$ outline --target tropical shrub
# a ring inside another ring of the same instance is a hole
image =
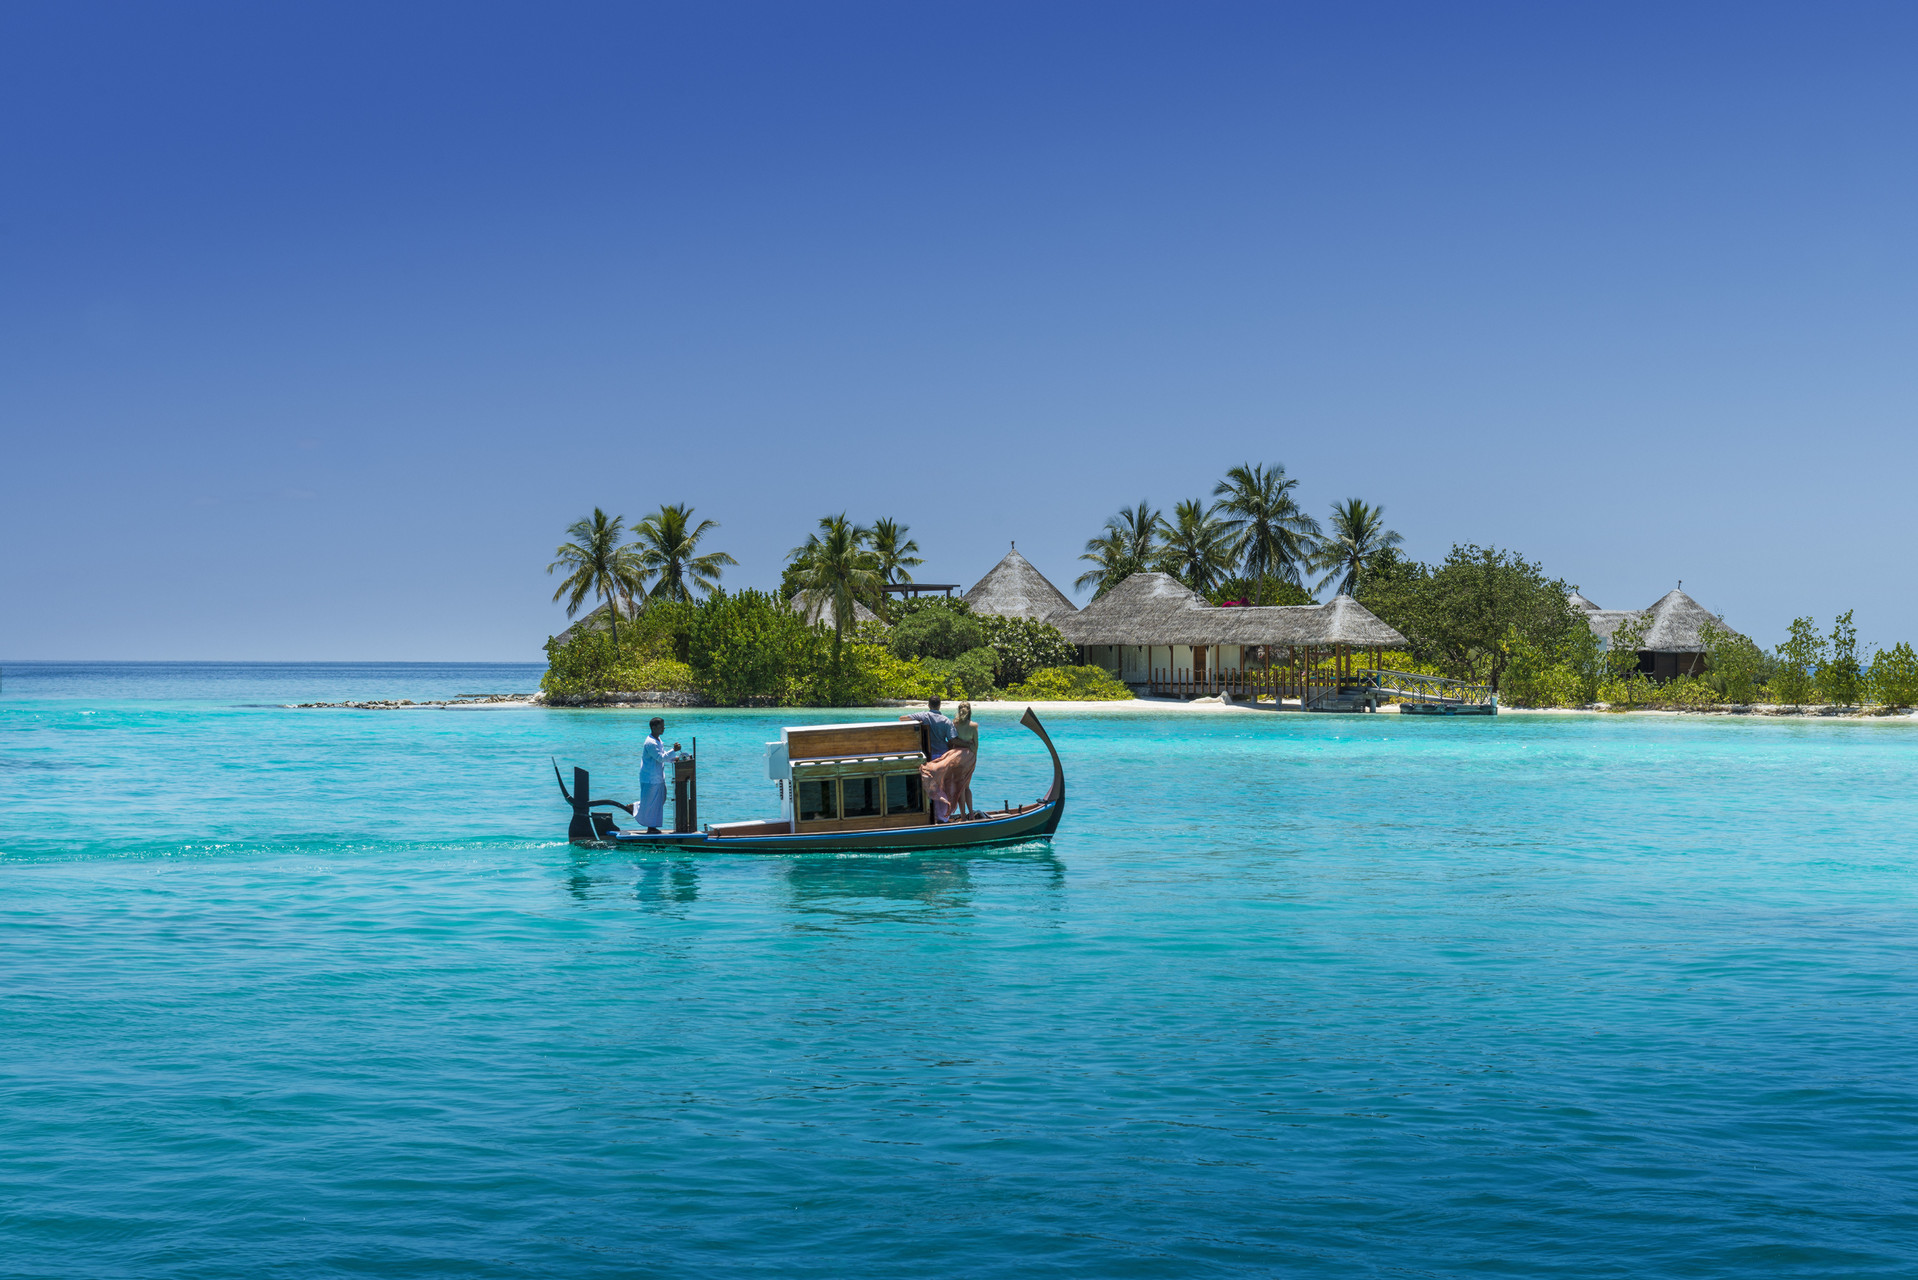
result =
[[[1776,654],[1778,665],[1767,687],[1767,695],[1773,702],[1797,706],[1811,701],[1816,693],[1815,673],[1826,663],[1826,644],[1810,617],[1799,617],[1791,623],[1786,642],[1778,647]]]
[[[1652,684],[1648,701],[1650,705],[1677,710],[1699,710],[1720,704],[1724,698],[1707,681],[1699,677],[1684,675],[1660,684]]]
[[[1440,664],[1453,677],[1486,682],[1498,689],[1510,656],[1505,639],[1513,630],[1528,644],[1555,653],[1575,626],[1587,625],[1567,602],[1567,584],[1544,576],[1541,566],[1511,552],[1463,544],[1454,547],[1443,563],[1430,569],[1402,559],[1390,548],[1374,554],[1359,584],[1359,601],[1408,638],[1417,657]]]
[[[995,680],[1004,686],[1021,682],[1032,672],[1042,668],[1073,665],[1077,657],[1077,649],[1052,625],[1035,619],[999,617],[994,615],[975,614],[970,617],[983,631],[986,643],[996,654]]]
[[[693,611],[688,630],[689,664],[704,695],[720,705],[783,700],[796,675],[817,664],[816,650],[823,637],[770,594],[750,589],[733,594],[719,589]]]
[[[1873,657],[1868,674],[1871,697],[1888,707],[1900,708],[1918,705],[1918,654],[1908,642],[1900,642],[1889,649],[1881,650]]]
[[[892,626],[891,646],[894,654],[903,659],[927,658],[953,660],[988,645],[987,634],[980,621],[968,612],[942,606],[926,606],[906,612]]]
[[[946,696],[960,696],[968,698],[984,698],[993,691],[998,655],[991,647],[982,646],[950,659],[931,657],[919,660],[919,666],[947,682]]]
[[[1853,612],[1849,610],[1836,618],[1824,661],[1817,666],[1816,685],[1824,702],[1842,705],[1855,705],[1861,701],[1863,692],[1863,671],[1857,655],[1856,630],[1852,622]]]
[[[1657,696],[1658,687],[1645,675],[1635,669],[1625,675],[1610,677],[1599,687],[1597,701],[1607,704],[1613,709],[1620,710],[1650,705]]]
[[[1097,700],[1127,700],[1135,697],[1130,689],[1102,668],[1095,666],[1059,666],[1035,670],[1025,681],[1004,690],[1003,698],[1014,701]]]
[[[1701,625],[1700,633],[1707,647],[1708,666],[1705,681],[1728,702],[1744,704],[1757,700],[1764,682],[1775,672],[1776,663],[1747,637],[1720,627],[1708,621]]]
[[[543,691],[556,698],[589,698],[612,692],[647,691],[691,691],[696,687],[692,671],[685,664],[657,654],[657,647],[631,628],[623,628],[616,646],[608,628],[576,631],[564,644],[551,637],[546,644],[549,666],[540,683]]]

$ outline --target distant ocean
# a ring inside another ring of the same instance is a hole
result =
[[[967,857],[670,858],[570,848],[550,762],[593,768],[595,790],[616,795],[634,778],[644,713],[548,710],[287,711],[284,703],[531,691],[537,665],[0,664],[0,1273],[30,1277],[1243,1276],[1911,1277],[1918,1242],[1918,736],[1909,725],[1550,716],[1455,722],[1360,716],[1049,714],[1069,774],[1069,812],[1055,841]],[[672,715],[670,733],[700,742],[703,816],[762,814],[776,804],[759,752],[781,725],[884,713],[701,711]],[[1012,708],[986,707],[978,789],[990,803],[1038,795],[1048,766]]]

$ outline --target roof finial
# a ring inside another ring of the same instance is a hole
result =
[[[1677,582],[1678,589],[1682,590],[1682,579],[1678,579]]]
[[[1010,545],[1013,550],[1016,550],[1016,540],[1010,540]]]

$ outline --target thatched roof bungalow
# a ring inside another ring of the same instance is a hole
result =
[[[1352,598],[1343,595],[1323,605],[1214,607],[1173,577],[1160,573],[1141,573],[1130,576],[1082,610],[1055,622],[1067,639],[1082,646],[1088,663],[1104,666],[1128,684],[1213,683],[1250,670],[1253,659],[1268,666],[1276,660],[1309,665],[1331,655],[1347,666],[1355,652],[1405,646],[1405,638]]]
[[[1073,603],[1016,550],[1016,544],[1000,562],[972,587],[963,597],[974,613],[1032,619],[1056,624],[1059,619],[1078,612]]]
[[[1638,650],[1640,671],[1660,682],[1684,674],[1697,675],[1705,672],[1707,649],[1702,633],[1705,623],[1729,631],[1720,617],[1711,613],[1680,589],[1674,589],[1644,610],[1604,610],[1574,590],[1567,598],[1574,608],[1584,614],[1589,627],[1602,644],[1609,646],[1621,625],[1642,620],[1647,624]]]

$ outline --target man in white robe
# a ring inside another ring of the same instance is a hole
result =
[[[680,744],[675,741],[669,751],[662,742],[665,723],[662,718],[654,717],[649,724],[650,733],[643,746],[640,779],[640,799],[633,805],[632,812],[636,820],[645,825],[647,834],[660,834],[666,797],[665,765],[681,757]]]

